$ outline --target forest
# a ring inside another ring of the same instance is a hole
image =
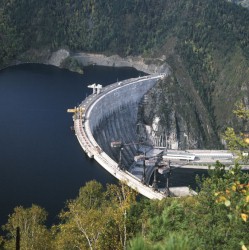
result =
[[[1,65],[5,64],[22,52],[29,49],[47,47],[53,50],[62,47],[67,47],[73,50],[77,50],[94,52],[117,53],[121,55],[140,54],[150,54],[163,46],[168,38],[174,36],[178,38],[177,47],[181,55],[188,58],[191,51],[190,64],[197,63],[194,54],[198,57],[198,61],[206,57],[209,52],[215,50],[222,54],[239,46],[247,57],[249,53],[248,37],[248,25],[249,21],[248,10],[223,0],[212,0],[208,1],[200,0],[192,0],[164,1],[160,0],[156,2],[151,0],[119,1],[112,0],[107,3],[97,0],[80,1],[76,0],[56,1],[32,1],[1,0],[0,16],[1,24],[0,28],[1,46],[0,52],[1,56]]]
[[[50,227],[45,226],[47,214],[44,209],[36,205],[26,208],[21,206],[15,208],[13,213],[9,217],[8,222],[2,227],[6,235],[0,238],[0,249],[16,249],[16,228],[20,230],[20,248],[25,250],[64,249],[97,249],[101,250],[118,249],[143,250],[158,249],[176,250],[201,249],[241,249],[246,250],[249,245],[248,237],[249,227],[249,175],[241,171],[238,165],[229,171],[225,171],[224,165],[217,163],[215,169],[210,172],[210,176],[198,181],[200,190],[197,196],[182,198],[167,198],[159,201],[138,197],[136,192],[127,187],[123,182],[118,185],[108,185],[105,189],[99,182],[91,181],[79,190],[79,194],[76,199],[68,201],[65,207],[58,216],[60,222]]]

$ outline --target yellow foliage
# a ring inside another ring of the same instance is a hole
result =
[[[242,245],[241,249],[243,250],[247,250],[247,247],[244,245]]]
[[[225,202],[227,200],[225,196],[219,196],[217,200],[219,202]]]
[[[241,119],[248,119],[249,117],[249,111],[242,102],[240,102],[236,104],[236,110],[232,112],[235,114],[235,115]]]
[[[246,198],[246,202],[249,202],[249,195],[247,195]]]
[[[248,219],[248,215],[244,213],[241,213],[241,216],[242,220],[246,222]]]

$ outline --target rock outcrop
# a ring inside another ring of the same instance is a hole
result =
[[[60,67],[65,59],[69,57],[70,54],[69,51],[68,51],[64,49],[61,49],[52,53],[50,58],[48,59],[47,64],[53,65],[59,67]]]
[[[169,69],[169,65],[165,62],[165,58],[162,56],[161,58],[153,59],[145,59],[140,56],[136,57],[132,56],[129,56],[124,58],[117,55],[107,56],[100,54],[79,53],[71,54],[72,58],[73,58],[78,60],[83,66],[94,65],[104,66],[119,67],[132,67],[149,74],[158,73],[168,73]]]

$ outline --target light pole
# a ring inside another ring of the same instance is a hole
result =
[[[112,142],[111,143],[111,147],[114,148],[118,148],[119,150],[119,159],[117,169],[120,170],[122,165],[121,166],[122,162],[122,155],[123,145],[121,141],[114,141]],[[116,169],[114,170],[115,172],[116,175]]]
[[[143,172],[142,183],[145,184],[146,183],[146,179],[145,166],[146,153],[144,149],[144,153],[143,166]]]
[[[124,148],[122,147],[120,147],[119,158],[118,166],[120,170],[121,168],[123,171],[122,162],[122,152]]]
[[[154,172],[154,178],[152,186],[153,189],[156,190],[158,189],[156,177],[156,172],[157,168],[155,165]]]
[[[171,170],[170,159],[168,162],[169,171],[166,173],[166,179],[165,194],[166,196],[170,196],[169,183],[169,179],[171,175]]]
[[[188,136],[184,131],[183,137],[184,135],[185,141],[184,139],[185,143],[185,148],[183,149],[187,150],[188,149],[187,145],[188,147]]]

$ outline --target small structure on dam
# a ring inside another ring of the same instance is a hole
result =
[[[93,90],[93,94],[98,94],[102,91],[100,90],[104,87],[102,85],[94,83],[95,84],[89,85],[88,84],[88,88],[92,88]]]
[[[151,199],[161,199],[170,194],[174,196],[189,195],[194,194],[186,187],[168,189],[165,182],[166,188],[162,189],[158,189],[156,183],[156,174],[154,174],[154,183],[151,185],[149,181],[150,177],[156,172],[157,164],[162,157],[163,150],[159,149],[157,155],[144,160],[144,164],[149,166],[142,174],[138,175],[138,167],[132,167],[134,163],[134,158],[138,153],[138,137],[136,132],[138,105],[139,102],[146,92],[159,80],[165,76],[165,74],[156,74],[127,80],[110,85],[104,88],[100,85],[93,84],[88,86],[93,89],[93,94],[88,97],[76,108],[68,111],[74,113],[73,117],[75,134],[81,146],[88,156],[95,159],[98,163],[114,176],[136,190],[143,195]],[[115,142],[122,142],[125,147],[115,147]],[[153,157],[156,159],[154,166],[151,161]],[[150,152],[146,152],[148,158]]]

